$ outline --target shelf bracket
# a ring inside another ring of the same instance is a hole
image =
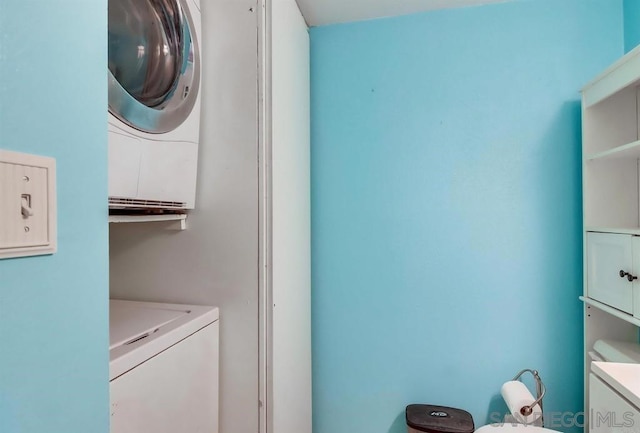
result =
[[[187,226],[186,222],[187,218],[187,214],[171,214],[167,215],[109,215],[109,223],[149,223],[151,222],[164,223],[164,230],[172,230],[181,231],[186,230]]]

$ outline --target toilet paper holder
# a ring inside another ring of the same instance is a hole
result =
[[[542,400],[545,394],[546,389],[543,383],[537,370],[523,369],[514,377],[513,381],[519,380],[521,376],[525,373],[531,373],[536,383],[536,398],[532,404],[523,406],[520,410],[520,413],[524,416],[530,416],[533,412],[533,408],[537,405],[539,405],[541,414],[540,421],[543,426],[542,416],[543,412]]]

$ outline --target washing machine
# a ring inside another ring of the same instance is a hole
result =
[[[113,209],[161,209],[179,211],[194,208],[200,123],[201,53],[201,17],[199,0],[108,0],[108,136],[109,206]]]
[[[110,407],[111,433],[173,433],[178,432],[201,433],[218,433],[219,343],[218,309],[214,307],[187,305],[110,300]]]

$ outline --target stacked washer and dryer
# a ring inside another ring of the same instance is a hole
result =
[[[108,88],[109,206],[111,212],[142,213],[182,213],[194,207],[200,123],[200,0],[109,0],[108,64],[109,74]],[[212,307],[110,300],[110,389],[112,433],[216,433],[218,429],[218,308]]]

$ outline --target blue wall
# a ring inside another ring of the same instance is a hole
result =
[[[57,161],[58,215],[58,252],[53,256],[0,260],[0,433],[108,433],[108,251],[106,147],[106,40],[107,0],[3,0],[0,5],[0,148],[55,157]]]
[[[624,16],[624,31],[625,53],[636,47],[640,42],[640,0],[623,0]]]
[[[582,306],[577,298],[582,290],[579,88],[623,53],[622,1],[604,0],[534,0],[436,12],[312,29],[312,198],[314,433],[404,433],[404,407],[410,403],[432,403],[469,409],[479,426],[487,422],[491,412],[506,410],[499,394],[500,386],[522,368],[539,368],[548,388],[546,413],[582,411]]]

